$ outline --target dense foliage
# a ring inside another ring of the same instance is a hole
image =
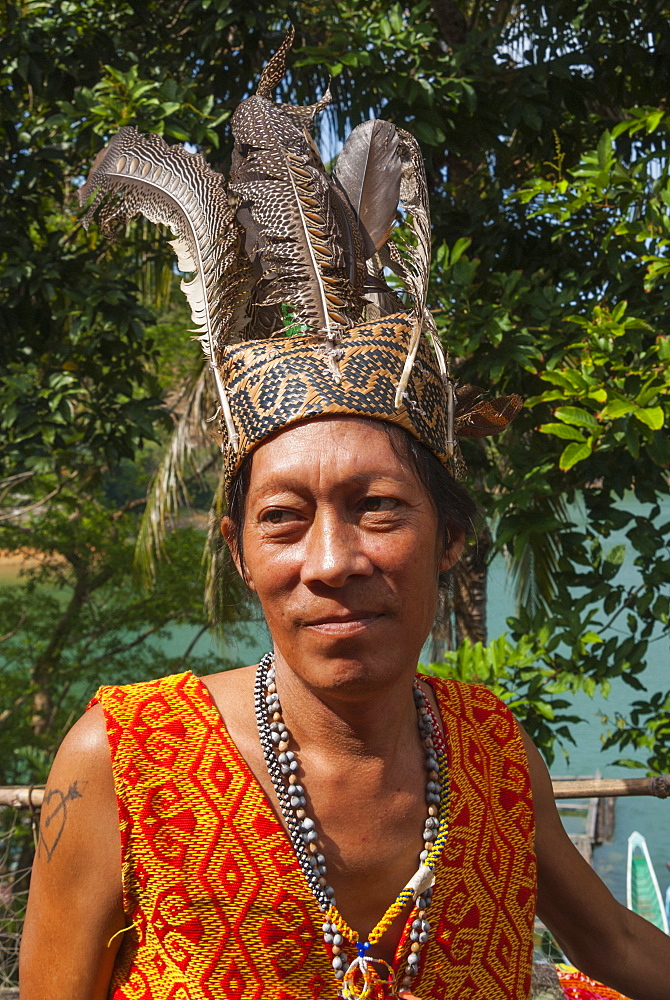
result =
[[[166,349],[178,369],[180,356],[154,314],[168,302],[169,256],[150,227],[135,226],[127,239],[109,247],[81,229],[74,206],[76,189],[104,138],[125,122],[198,145],[215,166],[226,169],[230,144],[226,120],[292,19],[299,36],[285,97],[302,101],[322,92],[331,74],[335,106],[322,117],[321,144],[334,156],[346,127],[376,113],[411,129],[422,143],[432,195],[435,249],[431,303],[459,377],[499,391],[520,391],[528,405],[503,440],[466,449],[472,482],[493,527],[491,545],[509,554],[520,605],[507,637],[486,646],[481,624],[455,652],[446,652],[444,668],[500,686],[539,743],[549,750],[554,735],[569,739],[569,689],[592,689],[620,675],[639,691],[649,642],[668,632],[670,565],[668,546],[668,305],[668,168],[670,8],[663,2],[564,0],[552,4],[437,0],[387,5],[374,0],[301,3],[212,0],[38,2],[8,0],[0,49],[1,195],[5,235],[0,252],[0,405],[6,502],[25,511],[7,522],[40,532],[44,518],[66,521],[67,503],[90,500],[123,458],[134,459],[145,441],[160,437],[166,410],[160,378]],[[657,717],[670,707],[669,694],[640,692],[633,729],[619,728],[612,739],[648,745],[650,765],[670,771],[670,736]],[[639,572],[639,584],[629,589],[619,581],[624,543]],[[634,515],[621,502],[630,490],[642,506]],[[611,546],[615,531],[626,540]]]

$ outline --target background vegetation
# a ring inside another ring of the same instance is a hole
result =
[[[321,94],[331,76],[335,105],[322,117],[320,143],[333,157],[347,129],[373,114],[410,128],[422,143],[432,197],[434,236],[432,303],[444,341],[463,379],[526,397],[526,408],[500,442],[474,443],[466,451],[471,480],[489,519],[456,578],[449,627],[433,644],[443,670],[484,679],[503,694],[550,757],[554,738],[570,739],[570,691],[603,687],[620,675],[634,690],[633,725],[622,719],[610,741],[643,746],[651,770],[670,770],[670,694],[643,689],[648,642],[667,642],[669,608],[669,275],[670,4],[635,0],[558,0],[552,4],[438,0],[391,4],[368,0],[292,3],[281,0],[60,0],[5,0],[0,45],[0,194],[4,234],[0,248],[0,411],[3,548],[36,553],[40,565],[1,593],[0,783],[41,780],[54,748],[103,675],[129,679],[176,670],[150,643],[173,621],[208,626],[200,601],[199,540],[191,530],[172,532],[152,591],[144,591],[133,574],[132,551],[146,486],[180,405],[175,383],[200,363],[181,336],[189,321],[173,289],[172,257],[151,226],[136,225],[121,243],[109,245],[79,223],[75,192],[105,139],[124,123],[196,145],[218,169],[227,170],[231,143],[226,122],[292,21],[298,36],[283,98],[303,102]],[[519,603],[506,635],[486,644],[486,566],[500,549],[509,559]],[[193,464],[199,504],[205,508],[211,455],[199,454]],[[640,573],[634,588],[620,582],[625,547]],[[627,493],[638,501],[634,514],[621,505]],[[238,616],[231,596],[227,617]]]

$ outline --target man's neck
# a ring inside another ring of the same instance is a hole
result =
[[[276,681],[284,719],[297,749],[307,750],[312,761],[330,762],[342,767],[365,766],[365,762],[383,761],[385,770],[390,770],[419,744],[416,709],[412,692],[414,670],[384,685],[382,690],[361,692],[354,697],[347,693],[314,690],[279,659],[276,666]]]

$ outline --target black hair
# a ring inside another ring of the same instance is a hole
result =
[[[466,489],[458,483],[437,458],[414,436],[397,425],[375,420],[375,425],[384,429],[396,456],[407,465],[426,489],[437,516],[438,524],[438,541],[440,552],[446,551],[452,537],[462,535],[466,537],[474,533],[478,507]],[[233,553],[243,567],[243,537],[246,500],[250,483],[253,452],[245,457],[233,479],[230,487],[227,514],[234,528],[230,542]],[[440,574],[440,586],[446,586],[448,579],[448,574]]]

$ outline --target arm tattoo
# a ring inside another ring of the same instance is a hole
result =
[[[50,862],[64,830],[69,802],[83,797],[76,780],[70,786],[66,793],[57,788],[53,788],[45,795],[42,806],[42,816],[38,849],[38,855],[44,847],[47,862]]]

